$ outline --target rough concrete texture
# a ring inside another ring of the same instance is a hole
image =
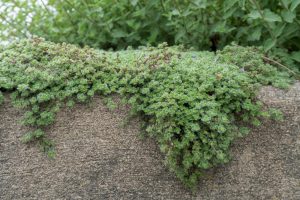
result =
[[[300,83],[298,82],[288,91],[283,91],[269,87],[264,87],[259,98],[268,105],[281,108],[285,115],[285,121],[279,122],[265,121],[261,127],[255,129],[247,136],[236,141],[232,146],[232,161],[228,164],[208,171],[206,176],[201,179],[198,188],[194,194],[184,187],[168,169],[164,166],[163,157],[153,139],[140,139],[138,122],[136,119],[123,129],[121,125],[126,117],[128,108],[120,107],[114,111],[110,111],[101,103],[101,99],[96,98],[90,106],[78,105],[73,109],[60,112],[56,123],[47,131],[49,135],[55,142],[57,155],[54,160],[48,159],[35,144],[27,145],[21,143],[19,139],[27,129],[19,123],[22,113],[11,106],[6,98],[6,103],[0,107],[0,199],[134,199],[203,199],[220,200],[224,199],[233,200],[237,199],[248,200],[258,199],[283,200],[300,200]]]

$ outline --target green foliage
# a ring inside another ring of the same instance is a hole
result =
[[[161,151],[165,153],[168,166],[186,185],[191,187],[195,185],[203,170],[229,162],[229,148],[231,143],[235,138],[245,135],[250,131],[245,127],[236,126],[240,120],[256,125],[260,125],[260,119],[266,116],[266,112],[262,110],[262,104],[256,100],[256,92],[261,84],[269,84],[285,86],[291,82],[287,74],[279,71],[274,67],[263,62],[263,54],[257,49],[234,46],[228,47],[218,53],[186,51],[181,47],[167,47],[165,43],[155,47],[142,48],[138,50],[130,50],[115,52],[98,51],[87,47],[81,49],[73,45],[46,42],[40,37],[13,43],[0,51],[0,80],[7,80],[0,83],[0,90],[10,90],[13,104],[26,110],[24,123],[38,130],[25,134],[22,140],[27,143],[38,138],[41,146],[50,156],[54,155],[53,145],[45,136],[43,130],[55,120],[55,116],[61,107],[67,106],[71,107],[77,102],[86,102],[96,95],[104,96],[109,107],[116,107],[108,95],[119,94],[132,108],[131,112],[141,116],[145,123],[145,130],[147,134],[153,136],[158,141]],[[272,114],[277,116],[276,112]]]
[[[53,142],[50,140],[45,138],[41,138],[38,142],[39,142],[39,145],[43,152],[44,151],[46,153],[49,158],[54,158],[55,156],[55,151]]]
[[[263,50],[258,48],[252,47],[243,47],[235,45],[225,47],[223,51],[218,52],[218,55],[220,55],[220,61],[237,65],[241,68],[242,71],[246,71],[250,77],[256,81],[265,85],[272,85],[276,87],[285,89],[290,85],[290,81],[288,80],[290,75],[288,71],[280,69],[275,68],[263,59],[269,59],[263,55]],[[261,53],[254,53],[259,52]]]
[[[122,49],[128,46],[136,47],[148,44],[156,45],[162,42],[167,42],[171,45],[181,44],[198,49],[221,48],[235,40],[240,45],[250,45],[263,46],[264,50],[273,56],[278,57],[288,66],[299,70],[300,54],[300,22],[299,18],[300,14],[299,0],[267,0],[263,1],[253,0],[221,0],[155,0],[151,1],[143,0],[103,0],[99,1],[91,0],[67,0],[63,1],[51,0],[47,1],[27,0],[19,0],[11,1],[5,0],[1,2],[4,8],[0,16],[1,23],[0,30],[6,37],[23,37],[30,34],[38,35],[55,42],[65,42],[105,49]]]
[[[283,116],[282,112],[276,109],[270,109],[269,111],[271,119],[278,120],[278,121],[282,121],[283,120]]]
[[[29,132],[22,136],[21,141],[25,143],[26,143],[36,140],[34,139],[39,139],[44,137],[45,133],[40,129],[38,129],[32,132]]]
[[[4,97],[2,93],[1,92],[0,90],[0,105],[3,103],[4,99]]]

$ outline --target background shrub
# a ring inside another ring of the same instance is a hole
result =
[[[220,49],[234,41],[241,45],[250,45],[263,46],[265,51],[275,56],[280,57],[283,62],[290,67],[299,68],[300,56],[300,22],[299,18],[300,8],[300,0],[267,0],[263,1],[251,0],[157,0],[150,1],[146,0],[67,0],[63,1],[55,0],[28,0],[24,1],[18,0],[2,0],[2,6],[2,11],[0,17],[2,21],[0,28],[6,36],[12,36],[23,37],[27,34],[34,34],[55,42],[65,42],[105,49],[122,49],[128,46],[136,47],[148,44],[156,45],[162,42],[167,42],[171,45],[181,44],[198,49]]]

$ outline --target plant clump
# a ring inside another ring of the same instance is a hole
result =
[[[287,70],[279,70],[265,60],[276,62],[270,59],[263,55],[263,51],[261,48],[253,47],[243,47],[233,44],[233,45],[225,47],[223,51],[219,51],[220,59],[221,62],[225,62],[237,65],[244,71],[247,71],[248,75],[256,81],[264,85],[272,85],[279,88],[286,89],[290,84],[292,80],[290,78],[291,72]],[[261,53],[254,53],[259,52]]]
[[[286,85],[290,83],[290,78],[284,73],[277,70],[272,65],[264,64],[261,53],[250,48],[238,47],[238,51],[234,51],[235,46],[226,48],[216,55],[210,52],[196,52],[184,50],[180,47],[167,47],[166,43],[155,47],[146,47],[139,50],[130,50],[115,52],[98,51],[87,47],[81,48],[66,43],[58,44],[45,41],[41,38],[34,38],[15,42],[0,50],[0,91],[7,91],[11,93],[12,104],[25,110],[23,124],[33,127],[33,131],[25,134],[21,140],[28,143],[36,139],[46,152],[53,156],[54,151],[52,142],[47,138],[43,130],[55,121],[56,114],[63,106],[71,107],[76,103],[88,102],[95,94],[107,97],[112,94],[119,94],[131,108],[133,113],[140,116],[143,120],[146,133],[156,138],[161,150],[166,156],[166,161],[171,170],[189,187],[194,187],[204,170],[229,162],[230,157],[229,152],[230,144],[235,138],[245,135],[248,131],[247,127],[237,125],[240,120],[259,126],[261,118],[271,116],[270,112],[266,111],[255,96],[261,84]]]
[[[72,0],[58,1],[50,0],[41,2],[36,0],[2,0],[0,4],[4,8],[0,14],[0,38],[5,41],[14,38],[23,38],[29,35],[36,35],[55,42],[66,42],[82,46],[87,45],[95,48],[106,49],[123,49],[130,45],[136,48],[141,45],[156,45],[165,41],[172,45],[184,44],[188,47],[192,47],[198,50],[219,50],[234,41],[243,46],[262,46],[266,53],[280,59],[282,63],[299,75],[300,71],[300,22],[299,18],[300,12],[300,0],[266,0],[262,1],[254,0],[209,0],[164,0],[148,1],[144,0],[116,1],[111,0],[91,1],[84,1]]]

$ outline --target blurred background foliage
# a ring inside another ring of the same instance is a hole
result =
[[[234,41],[240,45],[248,45],[263,46],[265,52],[274,57],[280,58],[281,62],[295,70],[300,70],[300,0],[266,0],[262,1],[256,0],[47,0],[2,0],[0,6],[0,25],[1,39],[8,41],[16,38],[29,37],[33,35],[41,36],[51,41],[77,44],[81,46],[88,45],[95,48],[119,50],[129,46],[136,47],[149,44],[155,45],[166,41],[169,45],[181,44],[199,50],[215,50],[220,49]]]

